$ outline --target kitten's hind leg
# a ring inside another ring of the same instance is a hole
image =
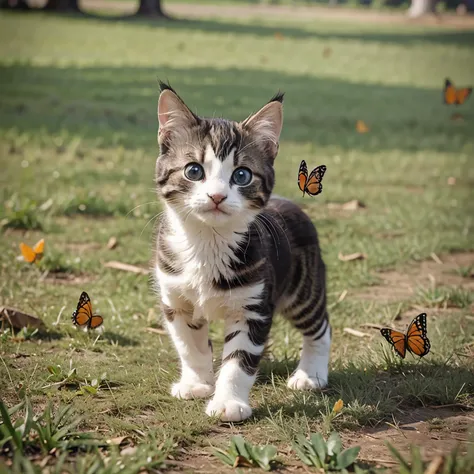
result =
[[[303,346],[300,361],[296,370],[288,380],[288,386],[293,389],[298,390],[317,390],[323,388],[327,385],[328,377],[328,370],[331,335],[329,323],[326,319],[318,332],[315,336],[307,336],[303,335]]]
[[[172,395],[180,399],[203,398],[209,397],[214,392],[214,378],[212,362],[212,346],[208,337],[208,323],[204,320],[194,321],[189,313],[178,310],[172,310],[168,307],[164,307],[164,311],[166,318],[166,325],[181,360],[181,376],[180,381],[174,384],[171,391]]]
[[[323,388],[327,385],[328,377],[328,371],[331,337],[331,333],[326,305],[325,289],[318,294],[314,293],[303,299],[304,303],[286,311],[293,325],[303,333],[303,346],[300,361],[297,368],[288,381],[288,386],[293,389],[298,390],[315,390]]]
[[[225,335],[225,342],[223,352],[223,360],[217,381],[215,393],[205,412],[210,416],[219,416],[222,421],[231,421],[236,422],[244,420],[251,416],[252,411],[249,405],[249,393],[255,381],[257,368],[263,352],[265,343],[271,327],[272,314],[267,312],[263,315],[259,308],[258,312],[248,311],[239,320],[231,319],[226,322]]]

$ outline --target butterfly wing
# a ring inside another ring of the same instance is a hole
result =
[[[427,335],[426,313],[421,313],[413,320],[408,329],[407,334],[407,346],[409,351],[418,356],[421,357],[425,356],[430,350],[430,342]]]
[[[103,321],[103,317],[99,315],[94,315],[90,318],[89,323],[89,328],[91,329],[95,329],[102,325]]]
[[[308,176],[308,173],[307,166],[304,160],[302,160],[300,166],[298,176],[298,184],[299,188],[303,193],[305,192],[305,188]]]
[[[456,92],[456,104],[461,105],[466,101],[472,92],[472,88],[470,86],[469,88],[465,88],[459,89]]]
[[[44,252],[44,248],[45,244],[44,239],[39,240],[33,248],[33,249],[36,254],[36,259],[38,260],[42,258]]]
[[[406,350],[406,335],[398,331],[387,328],[381,328],[381,333],[385,338],[393,347],[396,352],[400,357],[405,358]]]
[[[320,194],[322,191],[322,180],[327,168],[324,164],[314,169],[311,173],[308,179],[306,184],[305,191],[309,194],[313,196]]]
[[[456,90],[454,86],[449,79],[445,79],[444,96],[444,103],[450,105],[456,103],[457,98],[457,94]]]
[[[26,244],[22,242],[19,246],[23,257],[25,261],[29,263],[33,263],[36,259],[36,255],[35,251],[31,247]]]
[[[77,307],[72,316],[72,320],[75,325],[83,326],[89,322],[93,315],[92,312],[92,305],[89,297],[86,292],[82,292]]]

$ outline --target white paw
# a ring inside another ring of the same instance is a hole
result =
[[[213,399],[207,404],[206,413],[209,416],[218,416],[222,421],[235,422],[243,421],[251,416],[252,411],[249,405],[242,401],[231,399],[224,400],[218,399]]]
[[[171,394],[175,397],[182,399],[205,398],[211,396],[214,390],[214,386],[208,384],[198,383],[191,384],[187,384],[183,382],[178,382],[180,383],[175,383],[172,387]]]
[[[297,370],[290,378],[287,383],[288,387],[294,390],[318,390],[325,387],[327,384],[327,379],[320,377],[309,377],[305,371],[301,370]]]

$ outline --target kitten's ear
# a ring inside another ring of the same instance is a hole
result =
[[[241,126],[255,136],[255,139],[260,140],[270,152],[274,159],[278,153],[279,141],[283,123],[283,93],[278,93],[263,107],[259,111],[252,115],[242,122]]]
[[[197,124],[199,119],[185,104],[173,89],[167,84],[160,82],[161,93],[158,102],[158,118],[159,124],[158,139],[158,143],[162,145],[169,141],[174,134],[177,134],[193,125]]]

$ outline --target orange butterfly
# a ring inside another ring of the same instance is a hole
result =
[[[470,95],[472,91],[472,87],[469,87],[458,89],[457,90],[450,80],[446,78],[445,81],[445,85],[443,93],[444,103],[450,105],[454,104],[457,105],[461,105],[467,100]]]
[[[430,342],[427,336],[426,312],[415,317],[411,323],[406,334],[389,328],[381,328],[381,333],[385,338],[393,347],[396,352],[400,357],[405,358],[406,351],[407,349],[413,354],[423,357],[430,351]]]
[[[78,303],[77,308],[72,315],[72,320],[75,325],[82,326],[87,326],[88,329],[95,329],[102,325],[103,321],[103,317],[92,312],[92,306],[91,301],[88,294],[84,290],[81,295]]]
[[[356,131],[360,133],[366,133],[370,131],[370,129],[366,123],[362,120],[357,120],[356,125]]]
[[[43,238],[37,242],[33,248],[22,242],[21,242],[19,246],[23,257],[26,262],[31,263],[38,262],[43,256],[45,243]]]
[[[324,175],[326,171],[326,166],[322,165],[314,168],[308,178],[308,171],[307,166],[304,160],[302,160],[300,166],[298,176],[298,184],[299,188],[303,193],[303,197],[305,193],[306,193],[312,196],[316,196],[322,192],[322,180]]]

